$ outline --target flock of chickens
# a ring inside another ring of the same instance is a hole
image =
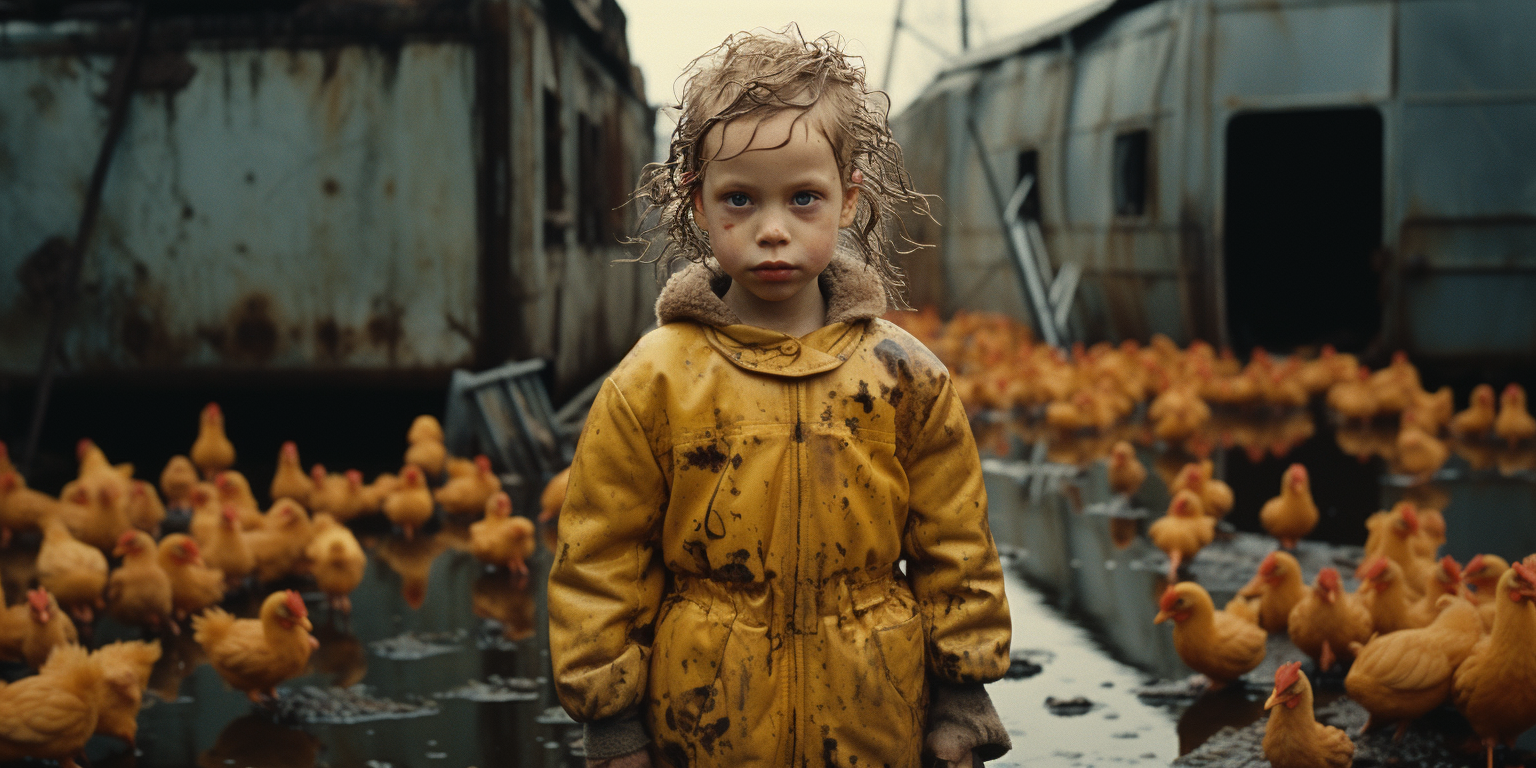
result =
[[[294,442],[284,443],[270,488],[273,504],[262,512],[246,478],[234,469],[235,453],[217,403],[203,409],[198,436],[188,455],[171,458],[156,485],[134,478],[132,465],[114,465],[88,438],[78,444],[79,474],[55,497],[29,488],[0,442],[0,547],[15,546],[16,537],[41,537],[35,560],[35,587],[0,615],[0,660],[23,662],[38,673],[0,687],[0,762],[25,757],[55,759],[70,767],[92,734],[101,733],[134,743],[139,706],[162,647],[157,640],[110,643],[90,652],[79,645],[101,610],[154,636],[179,635],[187,626],[219,677],[258,704],[271,704],[278,684],[303,673],[318,643],[301,593],[283,588],[266,595],[256,619],[237,618],[218,606],[230,594],[297,578],[311,580],[337,616],[350,613],[350,594],[362,580],[368,556],[347,523],[366,515],[383,514],[409,542],[438,511],[450,515],[484,515],[469,526],[468,550],[481,561],[510,570],[513,585],[527,584],[526,559],[535,551],[534,522],[512,513],[512,504],[484,455],[471,460],[448,455],[437,419],[422,415],[411,425],[403,468],[366,484],[358,471],[330,475],[321,464],[304,473]],[[546,489],[541,520],[553,519],[563,499],[563,474]],[[405,584],[407,603],[419,608],[425,596],[425,578]],[[160,535],[162,523],[186,520],[188,532]]]

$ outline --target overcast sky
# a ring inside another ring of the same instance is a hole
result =
[[[648,99],[655,104],[673,104],[675,80],[689,61],[716,45],[732,32],[762,27],[777,29],[796,21],[807,39],[835,30],[849,40],[848,50],[865,58],[869,83],[878,88],[886,73],[897,0],[618,0],[628,18],[628,40],[632,58],[645,74]],[[976,47],[1027,29],[1084,5],[1087,0],[969,0],[971,46]],[[894,114],[919,93],[943,63],[944,56],[905,30],[897,42],[896,61],[889,88]],[[960,50],[959,0],[905,0],[904,20],[932,42],[952,54]],[[658,123],[670,130],[672,122],[664,117]]]

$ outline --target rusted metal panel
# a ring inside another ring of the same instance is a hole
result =
[[[1309,5],[1293,4],[1235,4],[1218,10],[1211,65],[1215,74],[1214,103],[1231,110],[1280,103],[1376,102],[1387,98],[1392,90],[1394,16],[1396,3],[1387,2]]]

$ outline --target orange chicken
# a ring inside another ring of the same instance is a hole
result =
[[[1148,471],[1136,456],[1133,446],[1129,442],[1122,440],[1113,445],[1110,452],[1108,464],[1109,481],[1112,492],[1129,497],[1135,494],[1145,480]]]
[[[415,418],[407,434],[407,443],[415,443],[428,440],[440,443],[444,441],[444,431],[439,421],[435,416],[423,414]]]
[[[1231,488],[1227,483],[1213,477],[1214,463],[1207,459],[1196,463],[1186,464],[1176,477],[1170,491],[1175,493],[1179,490],[1188,489],[1200,496],[1207,514],[1217,518],[1224,517],[1234,505],[1234,496]]]
[[[106,677],[121,682],[106,689],[101,703],[95,732],[122,740],[130,746],[135,745],[138,726],[137,717],[142,704],[143,694],[149,683],[152,670],[162,651],[158,642],[140,641],[119,641],[104,646],[91,654],[92,661],[98,664]],[[134,681],[133,685],[124,684],[130,679]]]
[[[324,513],[331,514],[339,521],[344,522],[354,519],[363,513],[365,505],[361,497],[363,489],[361,473],[351,469],[344,474],[327,474],[325,466],[316,463],[311,470],[311,477],[316,487],[311,496],[311,511],[316,514]]]
[[[1351,697],[1370,713],[1361,733],[1377,725],[1397,722],[1399,736],[1406,731],[1408,724],[1446,701],[1452,692],[1453,672],[1468,656],[1482,634],[1481,622],[1474,606],[1460,597],[1442,597],[1445,604],[1433,623],[1425,627],[1380,634],[1358,648],[1356,660],[1345,678],[1345,687]]]
[[[446,448],[440,440],[428,439],[422,439],[410,442],[404,456],[404,464],[415,466],[428,475],[435,478],[442,475],[447,456]]]
[[[403,482],[400,476],[393,473],[383,472],[376,476],[373,482],[362,486],[357,494],[358,514],[373,514],[384,513],[384,503],[388,496],[401,488]],[[353,471],[349,471],[349,478]]]
[[[1442,467],[1449,456],[1449,447],[1425,429],[1418,416],[1412,412],[1404,412],[1400,430],[1396,439],[1396,464],[1403,474],[1412,476],[1420,482],[1426,481]]]
[[[83,647],[63,646],[53,652],[38,675],[21,679],[0,690],[0,763],[25,757],[58,760],[62,768],[76,768],[75,759],[96,729],[102,704],[110,689],[127,691],[137,683],[130,671],[114,670],[110,677]]]
[[[1462,572],[1462,595],[1478,607],[1486,630],[1491,631],[1496,614],[1495,596],[1497,583],[1509,566],[1508,562],[1494,554],[1478,554],[1472,558]]]
[[[154,541],[143,531],[133,530],[123,533],[113,554],[122,558],[122,565],[110,574],[107,591],[107,606],[111,615],[124,624],[146,627],[155,633],[167,628],[176,633],[180,629],[172,618],[173,609],[171,580],[158,563],[158,551]]]
[[[1474,439],[1486,436],[1492,428],[1495,420],[1495,396],[1493,388],[1487,384],[1479,384],[1472,390],[1468,408],[1455,414],[1451,420],[1449,427],[1450,433],[1458,437]]]
[[[1355,746],[1346,733],[1338,728],[1317,723],[1313,710],[1313,693],[1308,679],[1300,670],[1301,662],[1290,662],[1277,668],[1273,692],[1263,707],[1270,712],[1262,743],[1263,752],[1272,768],[1350,768]]]
[[[1181,582],[1168,588],[1159,601],[1159,611],[1153,623],[1174,620],[1173,640],[1176,651],[1185,664],[1210,679],[1212,689],[1220,688],[1257,667],[1264,660],[1267,636],[1261,628],[1225,611],[1217,611],[1205,589],[1194,582]]]
[[[1511,748],[1521,734],[1536,724],[1536,656],[1530,652],[1536,645],[1536,558],[1528,558],[1523,562],[1513,564],[1498,581],[1495,620],[1492,630],[1480,639],[1453,675],[1453,697],[1455,706],[1464,715],[1487,750],[1488,766],[1492,768],[1494,747],[1501,743]]]
[[[34,670],[39,669],[55,646],[78,644],[78,635],[72,620],[61,611],[56,599],[43,588],[28,591],[25,602],[8,608],[0,616],[0,658],[24,661]]]
[[[238,510],[231,506],[224,506],[218,520],[218,525],[204,537],[194,527],[194,537],[208,565],[223,572],[227,587],[236,587],[255,570],[255,560],[245,533],[240,527]]]
[[[433,497],[425,483],[425,478],[421,469],[413,465],[403,468],[401,475],[401,486],[383,499],[383,511],[390,520],[400,527],[408,540],[414,538],[416,531],[430,520],[434,510]]]
[[[263,527],[246,533],[246,540],[254,560],[258,581],[265,583],[272,582],[288,576],[299,575],[304,569],[304,552],[312,536],[312,523],[306,511],[293,499],[285,497],[277,500],[263,518]]]
[[[18,471],[0,471],[0,547],[7,546],[13,533],[40,530],[44,519],[55,514],[61,505],[59,501],[43,493],[28,488]]]
[[[61,492],[61,498],[68,503],[61,508],[59,514],[76,538],[105,552],[111,550],[122,533],[132,527],[128,519],[126,485],[111,481],[103,482],[100,474],[85,479],[69,482]]]
[[[160,489],[168,506],[174,509],[186,509],[191,507],[188,497],[193,487],[200,479],[195,468],[189,459],[177,454],[168,461],[160,476]]]
[[[1199,498],[1191,491],[1185,490],[1175,495],[1165,516],[1152,523],[1148,530],[1148,535],[1156,547],[1164,552],[1169,560],[1169,581],[1176,581],[1179,569],[1214,539],[1216,519],[1205,515]]]
[[[1371,637],[1373,629],[1370,611],[1358,595],[1344,592],[1337,569],[1326,567],[1319,571],[1312,587],[1292,609],[1287,624],[1289,636],[1295,646],[1315,661],[1321,671],[1330,670],[1337,659],[1343,659],[1346,663],[1355,659],[1351,644],[1363,644]]]
[[[76,540],[61,520],[54,518],[44,523],[44,538],[37,557],[38,580],[40,585],[49,591],[68,612],[83,623],[90,623],[94,616],[94,611],[104,606],[102,595],[108,576],[108,566],[106,558],[100,550]]]
[[[141,480],[132,480],[127,509],[128,521],[133,527],[155,536],[159,535],[161,523],[166,516],[166,509],[158,493],[152,484]]]
[[[319,643],[310,633],[312,627],[305,604],[297,591],[287,590],[273,593],[264,600],[257,619],[237,619],[220,608],[211,608],[193,620],[194,637],[206,653],[213,668],[230,687],[246,694],[254,703],[261,704],[276,698],[275,685],[304,673],[311,653]]]
[[[353,533],[328,513],[315,516],[313,524],[313,535],[305,550],[312,574],[321,592],[327,595],[331,609],[346,614],[351,612],[349,595],[362,581],[366,564],[366,555]]]
[[[1435,619],[1435,611],[1432,605],[1424,603],[1408,590],[1402,570],[1397,563],[1383,556],[1377,556],[1362,565],[1356,575],[1361,580],[1360,593],[1363,601],[1370,612],[1374,631],[1381,633],[1390,633],[1402,630],[1426,627]]]
[[[171,582],[173,611],[178,619],[195,614],[222,601],[226,589],[223,571],[207,567],[196,541],[188,535],[179,533],[166,536],[160,543],[158,549],[158,560]]]
[[[264,519],[248,481],[242,473],[231,470],[217,472],[213,480],[221,508],[232,507],[237,510],[241,527],[248,532],[264,527]]]
[[[1504,441],[1512,448],[1522,441],[1529,441],[1536,437],[1536,420],[1527,410],[1526,393],[1521,385],[1511,382],[1503,391],[1500,398],[1500,409],[1492,427],[1497,438]]]
[[[1384,516],[1372,515],[1366,524],[1370,530],[1365,547],[1365,556],[1381,555],[1393,560],[1403,571],[1408,592],[1415,596],[1423,593],[1437,566],[1431,555],[1436,546],[1425,532],[1415,504],[1405,500],[1398,503]]]
[[[216,474],[229,468],[234,464],[236,455],[234,446],[226,436],[224,417],[222,411],[217,403],[209,403],[200,413],[199,433],[190,451],[190,460],[202,473],[205,478],[211,480]]]
[[[1370,371],[1366,368],[1362,367],[1357,370],[1357,379],[1341,381],[1329,388],[1326,398],[1327,405],[1338,413],[1346,424],[1370,421],[1381,409],[1378,400],[1369,383]]]
[[[1307,470],[1302,464],[1292,464],[1285,472],[1282,482],[1280,495],[1266,502],[1260,512],[1261,523],[1267,532],[1279,539],[1281,549],[1294,550],[1298,541],[1312,531],[1319,519],[1319,513],[1311,495]]]
[[[1274,551],[1266,555],[1252,581],[1238,593],[1239,597],[1257,599],[1257,622],[1266,632],[1275,633],[1286,632],[1291,611],[1301,600],[1307,591],[1301,576],[1301,568],[1295,557],[1283,551]]]
[[[304,505],[310,504],[310,495],[316,486],[311,477],[302,470],[298,451],[295,441],[283,442],[279,452],[278,465],[269,489],[270,497],[274,502],[285,497]]]
[[[433,492],[433,497],[447,514],[469,514],[481,512],[492,495],[501,490],[500,480],[493,472],[488,458],[481,454],[475,458],[475,473],[457,477],[452,477],[445,485]]]
[[[487,502],[484,519],[471,524],[469,529],[471,554],[484,563],[507,566],[514,577],[525,577],[529,574],[525,559],[532,555],[536,547],[534,523],[525,517],[513,515],[510,497],[504,492],[498,492]]]
[[[541,511],[538,517],[538,523],[545,523],[557,518],[563,505],[568,487],[570,467],[566,467],[554,476],[548,483],[541,493]]]

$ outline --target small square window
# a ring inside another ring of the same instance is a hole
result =
[[[1116,135],[1114,147],[1114,192],[1115,214],[1121,216],[1143,216],[1147,211],[1147,192],[1149,185],[1149,170],[1148,155],[1149,133],[1146,129]]]

